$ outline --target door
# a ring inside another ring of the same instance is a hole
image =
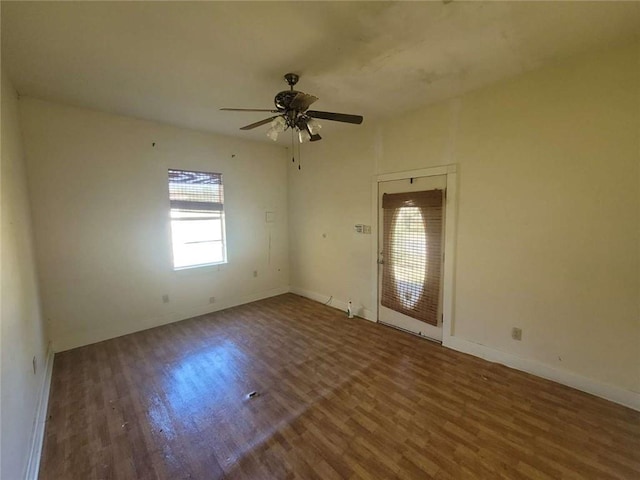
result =
[[[379,238],[378,243],[378,320],[382,323],[442,342],[442,312],[444,229],[444,195],[447,178],[445,174],[407,179],[379,182],[378,187]]]

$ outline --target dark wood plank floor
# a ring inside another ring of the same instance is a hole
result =
[[[468,478],[545,479],[640,479],[640,413],[572,389],[453,351],[424,340],[360,319],[349,320],[340,311],[288,294],[61,353],[56,356],[40,479],[321,479]],[[246,398],[250,391],[259,391],[259,397]]]

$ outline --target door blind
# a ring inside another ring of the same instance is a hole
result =
[[[383,270],[381,300],[382,305],[400,313],[436,326],[438,325],[438,309],[440,294],[443,210],[443,190],[430,190],[430,191],[384,194],[382,199],[383,215]]]

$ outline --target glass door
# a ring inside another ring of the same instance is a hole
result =
[[[446,175],[439,175],[383,182],[379,183],[379,189],[378,290],[378,320],[382,323],[438,341],[442,341],[442,283],[444,240],[444,193],[446,185]]]

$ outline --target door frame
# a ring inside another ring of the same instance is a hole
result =
[[[372,285],[372,297],[375,308],[375,321],[379,323],[378,280],[379,271],[378,256],[380,247],[379,242],[379,187],[381,182],[442,175],[446,175],[445,219],[445,235],[444,250],[442,311],[443,315],[442,328],[442,345],[448,346],[453,335],[454,309],[455,241],[456,237],[457,205],[457,164],[446,165],[415,170],[375,175],[372,184],[372,217],[373,221],[372,236],[373,245],[371,262],[373,274]]]

